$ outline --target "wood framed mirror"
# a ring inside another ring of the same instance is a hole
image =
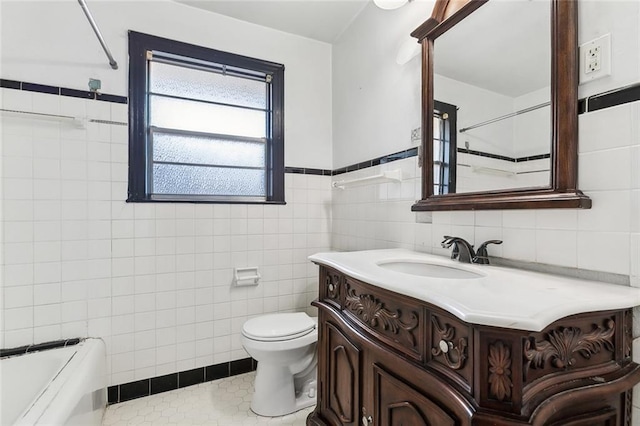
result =
[[[578,113],[577,0],[520,1],[508,2],[481,0],[436,0],[432,16],[411,34],[422,46],[422,171],[422,198],[411,207],[414,211],[557,208],[591,208],[591,200],[577,188],[578,164]],[[441,92],[444,80],[464,84],[465,90],[456,89],[459,96],[471,99],[474,92],[481,93],[484,103],[478,108],[457,105]],[[544,79],[526,78],[516,67],[528,58],[535,60]],[[487,101],[491,97],[509,99],[511,111],[497,117],[479,118],[500,103]],[[544,8],[543,23],[515,23],[514,16],[539,16],[523,7],[540,7]],[[496,96],[480,83],[480,70],[490,68],[486,74],[493,77]],[[455,74],[444,77],[435,72],[436,66],[447,63],[445,51],[458,56],[459,61],[438,68]],[[545,51],[536,50],[536,46],[522,46],[523,41],[539,40]],[[456,109],[458,114],[447,113],[435,106],[443,104]],[[524,26],[538,29],[540,34],[522,35]],[[525,147],[522,142],[535,134],[538,143]],[[495,68],[482,66],[482,60],[488,55],[496,55],[488,63]],[[500,12],[501,5],[522,8],[517,11]],[[503,49],[496,40],[512,41],[513,46]],[[475,86],[470,86],[461,76],[466,71]],[[507,119],[520,116],[520,124],[508,124]],[[493,186],[477,187],[482,180],[493,182]],[[499,27],[513,33],[492,34]],[[443,131],[454,131],[450,138],[444,138]],[[499,132],[509,141],[497,141]],[[505,70],[512,75],[499,76],[499,72]],[[478,57],[472,61],[468,58],[477,52]],[[523,50],[532,54],[520,58]],[[447,123],[457,115],[457,123]],[[532,121],[534,114],[543,121]],[[488,132],[491,126],[495,135]],[[458,33],[460,38],[451,40]]]

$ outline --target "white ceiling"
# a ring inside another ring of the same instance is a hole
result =
[[[181,3],[256,24],[328,43],[334,42],[351,23],[362,10],[369,0],[173,0]]]
[[[435,40],[435,73],[498,93],[513,97],[520,96],[550,86],[551,56],[550,3],[542,1],[491,1],[486,3],[451,29]]]

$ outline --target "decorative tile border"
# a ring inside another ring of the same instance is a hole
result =
[[[110,94],[106,94],[54,86],[4,79],[0,79],[0,87],[33,92],[50,94],[87,99],[92,99],[114,103],[127,104],[127,97]]]
[[[332,172],[331,170],[325,169],[306,168],[290,167],[285,167],[285,173],[296,174],[320,175],[323,176],[331,176]]]
[[[331,174],[333,176],[337,175],[383,164],[391,162],[416,156],[418,155],[418,147],[414,147],[406,150],[375,158],[374,159],[351,165],[337,169],[333,170]]]
[[[584,99],[579,100],[579,107],[578,105],[579,114],[591,112],[640,100],[640,83],[636,83],[631,85],[620,88],[614,89],[610,91],[590,96]]]
[[[257,361],[251,358],[245,358],[228,362],[179,372],[157,377],[150,378],[108,387],[108,404],[113,404],[165,392],[210,381],[255,371],[257,367]]]
[[[79,338],[73,338],[75,339],[70,339],[46,342],[38,344],[31,345],[27,345],[19,347],[6,349],[0,349],[0,358],[5,357],[11,356],[22,355],[33,352],[70,346],[80,343],[81,339]]]
[[[530,156],[520,157],[517,158],[505,156],[479,151],[472,150],[464,148],[458,148],[456,152],[466,154],[479,156],[489,158],[511,162],[516,163],[537,160],[550,158],[550,153]]]

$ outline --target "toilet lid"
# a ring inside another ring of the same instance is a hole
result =
[[[315,329],[317,323],[305,313],[279,313],[277,314],[271,314],[258,317],[246,321],[242,331],[245,336],[251,339],[265,341],[289,340],[306,335]]]

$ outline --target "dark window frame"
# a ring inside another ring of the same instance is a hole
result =
[[[443,171],[442,163],[440,168],[441,172],[441,177],[439,187],[447,187],[448,191],[442,194],[456,193],[457,155],[457,106],[440,101],[434,100],[434,116],[442,117],[443,114],[447,114],[449,118],[443,119],[444,127],[441,131],[442,138],[447,139],[448,149],[448,161],[444,161],[440,162],[448,165],[449,171],[449,178],[446,185],[442,183]],[[433,164],[439,163],[433,158]],[[436,186],[434,177],[434,188]],[[435,143],[435,138],[432,142]]]
[[[128,31],[129,43],[129,177],[127,202],[175,202],[241,204],[285,204],[284,173],[284,65],[159,37],[132,31]],[[267,136],[266,162],[265,167],[267,176],[265,200],[253,200],[228,198],[223,200],[194,195],[185,195],[175,198],[155,198],[147,192],[148,120],[148,104],[147,100],[148,72],[146,52],[154,50],[182,56],[256,71],[271,75],[271,135]]]

